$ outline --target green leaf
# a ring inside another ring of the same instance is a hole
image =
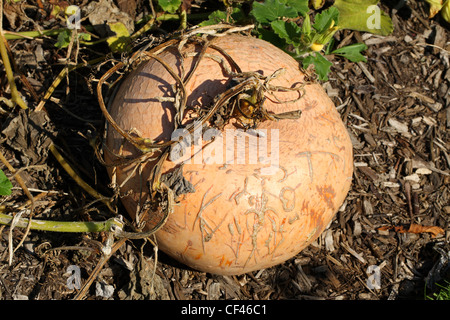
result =
[[[333,51],[331,52],[334,54],[342,56],[353,62],[362,62],[360,61],[366,62],[366,58],[361,54],[361,51],[367,50],[367,46],[363,43],[359,43],[355,44],[349,45]]]
[[[385,13],[377,6],[378,0],[335,0],[334,6],[339,9],[340,17],[339,26],[343,29],[348,29],[365,32],[368,32],[385,36],[390,34],[393,30],[393,26],[392,21],[389,16]]]
[[[58,34],[57,41],[55,44],[56,47],[61,49],[64,48],[68,47],[70,43],[72,35],[72,30],[68,29],[65,29]],[[81,32],[77,34],[79,40],[86,41],[90,41],[91,39],[91,35],[87,33],[83,33]]]
[[[6,176],[4,172],[0,169],[0,195],[10,195],[12,192],[12,184],[8,178]]]
[[[289,22],[281,20],[271,21],[271,26],[274,32],[281,38],[285,40],[287,44],[292,44],[295,46],[299,46],[300,44],[300,39],[301,31],[300,27],[296,24],[292,22]]]
[[[182,2],[182,0],[158,0],[158,3],[161,8],[165,11],[171,13],[175,13],[176,11],[180,6]]]
[[[332,51],[334,45],[335,39],[336,38],[331,38],[327,45],[326,46],[325,51],[324,49],[324,54],[326,55],[330,55]]]
[[[339,30],[339,27],[337,26],[333,26],[335,27],[330,27],[324,31],[319,33],[320,32],[316,32],[312,38],[311,43],[316,44],[320,44],[324,45],[328,43],[333,37],[335,33]]]
[[[87,33],[79,33],[78,36],[79,39],[83,41],[90,41],[91,39],[91,35]]]
[[[67,29],[65,29],[59,33],[57,38],[57,42],[55,44],[56,47],[60,49],[68,47],[70,43],[71,39],[71,30]]]
[[[301,28],[301,31],[304,35],[309,36],[311,33],[311,23],[309,15],[306,15]]]
[[[309,0],[286,0],[286,6],[294,8],[297,12],[303,16],[306,16],[309,10],[308,1]]]
[[[315,71],[321,81],[327,81],[328,79],[327,75],[330,71],[330,66],[331,68],[332,63],[330,62],[318,52],[316,52],[312,55],[310,55],[303,59],[302,63],[304,68],[306,69],[309,65],[313,64],[315,68]]]
[[[442,9],[441,9],[440,13],[443,19],[448,23],[450,23],[450,0],[446,0],[444,4]]]
[[[320,33],[324,32],[332,26],[338,24],[340,14],[338,9],[334,7],[331,7],[327,9],[316,15],[313,26],[313,28],[317,30],[319,34]]]
[[[115,33],[115,36],[112,36],[107,39],[107,42],[112,52],[123,52],[126,48],[130,41],[130,36],[128,31],[124,24],[120,22],[117,22],[113,23],[108,23],[109,28]]]
[[[282,17],[291,18],[297,17],[298,14],[296,8],[286,6],[285,4],[278,0],[266,0],[262,3],[256,2],[253,3],[253,7],[251,13],[254,17],[259,23],[268,23]]]
[[[287,44],[285,40],[280,38],[272,29],[263,28],[259,28],[257,29],[258,33],[258,38],[259,38],[268,42],[279,48],[285,48]]]
[[[198,25],[200,26],[204,26],[217,24],[221,22],[226,20],[226,15],[227,15],[225,11],[216,10],[209,15],[208,16],[208,20],[203,21]]]
[[[226,21],[227,17],[227,12],[218,10],[213,12],[208,16],[208,20],[203,21],[198,25],[201,26],[212,25],[220,23]],[[233,10],[231,14],[231,21],[229,22],[238,21],[244,18],[244,14],[240,8],[233,8]]]

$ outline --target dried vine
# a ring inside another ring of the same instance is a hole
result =
[[[302,114],[300,110],[276,114],[269,112],[264,106],[264,101],[269,94],[277,103],[296,102],[303,96],[303,89],[307,82],[291,88],[271,85],[271,81],[281,75],[286,70],[280,69],[268,76],[264,76],[257,72],[243,72],[231,56],[218,46],[214,44],[216,38],[235,33],[250,30],[254,26],[238,27],[222,24],[196,28],[149,50],[136,51],[126,62],[120,62],[105,73],[100,79],[97,88],[99,104],[109,126],[140,151],[140,155],[128,158],[115,154],[116,161],[109,165],[115,167],[134,164],[135,169],[132,174],[140,167],[147,162],[157,160],[156,164],[152,169],[149,185],[150,194],[156,213],[160,216],[163,209],[162,218],[146,232],[130,233],[123,233],[122,236],[130,238],[146,238],[153,234],[163,226],[173,208],[175,197],[173,190],[161,179],[161,169],[168,156],[171,149],[178,141],[157,142],[150,138],[133,135],[120,127],[109,113],[102,94],[103,86],[111,76],[122,70],[126,72],[132,70],[138,65],[154,59],[165,68],[175,81],[174,90],[176,96],[166,99],[172,102],[175,110],[174,129],[183,128],[190,134],[197,130],[202,130],[208,127],[214,127],[220,130],[233,118],[245,129],[256,129],[262,121],[276,121],[284,119],[297,119]],[[195,110],[196,119],[185,126],[183,123],[187,114],[187,102],[186,86],[196,71],[202,58],[212,59],[217,62],[231,79],[225,91],[216,96],[213,102],[210,106]],[[192,56],[196,57],[192,66],[186,75],[182,67],[182,74],[178,75],[159,55],[166,50],[176,48],[183,67],[183,59]],[[288,101],[280,101],[273,93],[283,91],[294,91],[299,93],[298,98]],[[188,44],[202,45],[200,52],[186,53],[182,50]],[[209,47],[220,55],[214,55],[206,52]],[[217,122],[213,121],[219,113],[222,121]],[[112,152],[105,147],[104,152]]]

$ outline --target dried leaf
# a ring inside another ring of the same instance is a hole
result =
[[[48,154],[48,148],[54,137],[54,127],[45,111],[39,111],[29,112],[22,110],[16,115],[11,114],[10,118],[6,120],[2,127],[3,127],[2,133],[6,138],[5,143],[10,147],[20,153],[20,154],[25,165],[45,164]]]
[[[434,238],[445,231],[441,228],[436,226],[425,226],[417,224],[412,224],[408,225],[392,226],[384,226],[377,229],[381,231],[389,230],[393,229],[395,232],[402,233],[414,233],[418,234],[423,233],[431,233],[433,238]]]
[[[424,226],[416,224],[411,224],[409,228],[408,232],[413,233],[425,233],[423,232],[431,233],[433,238],[444,232],[445,231],[441,228],[436,226]]]

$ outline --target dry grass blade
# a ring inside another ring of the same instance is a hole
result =
[[[35,203],[34,197],[32,196],[20,174],[20,172],[17,172],[5,158],[2,152],[0,152],[0,160],[14,175],[15,179],[21,187],[23,191],[29,199],[31,206],[29,217],[29,222],[24,235],[16,248],[21,247],[30,230],[31,224],[31,220],[33,215]],[[9,262],[11,265],[12,259],[12,231],[13,227],[11,227],[9,235],[9,245],[10,251]],[[16,221],[18,221],[18,217],[17,219]]]
[[[64,78],[68,76],[68,73],[79,68],[83,67],[87,65],[93,65],[106,59],[106,57],[99,57],[101,58],[94,59],[86,63],[82,63],[74,65],[67,66],[67,67],[62,69],[51,85],[46,92],[43,98],[39,103],[35,109],[35,111],[39,111],[44,110],[44,107],[46,103],[51,97],[55,90],[59,85]]]
[[[72,168],[69,164],[59,152],[54,144],[50,145],[50,150],[55,157],[61,165],[72,178],[87,192],[96,199],[101,201],[107,206],[110,211],[114,213],[116,212],[112,206],[110,199],[100,194],[79,177],[79,176]]]
[[[12,69],[7,50],[7,42],[3,34],[3,27],[0,22],[0,53],[4,66],[11,92],[12,100],[13,103],[19,105],[23,109],[27,109],[28,107],[20,95],[18,91],[16,86]],[[3,1],[0,1],[0,17],[3,17]]]
[[[125,243],[127,239],[125,238],[121,238],[123,239],[120,239],[112,245],[111,249],[108,253],[104,253],[100,259],[96,266],[90,275],[87,281],[85,282],[80,290],[74,298],[74,300],[83,300],[88,291],[90,287],[97,277],[99,273],[114,253],[122,247]]]
[[[12,265],[13,255],[13,254],[15,250],[13,248],[13,231],[16,226],[22,215],[26,210],[21,210],[15,214],[10,226],[8,237],[9,258],[8,261],[10,266]],[[19,247],[18,245],[17,248]]]

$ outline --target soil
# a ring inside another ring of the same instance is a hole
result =
[[[449,266],[450,178],[450,46],[449,25],[438,17],[429,20],[426,2],[412,0],[407,2],[383,2],[381,8],[392,17],[394,32],[387,37],[347,30],[339,31],[335,36],[338,46],[359,42],[367,43],[367,63],[353,63],[337,56],[328,56],[333,63],[329,81],[322,84],[339,111],[353,141],[355,170],[352,188],[333,222],[317,240],[294,258],[278,266],[239,276],[217,276],[188,269],[158,251],[155,265],[155,251],[150,241],[127,240],[105,263],[89,289],[82,295],[76,287],[74,265],[83,285],[101,261],[100,249],[109,236],[104,233],[75,234],[32,231],[4,226],[0,227],[0,300],[134,299],[178,299],[207,300],[230,299],[265,299],[384,300],[423,299],[437,290],[435,284],[450,278]],[[0,149],[7,160],[20,174],[35,201],[32,218],[69,221],[98,221],[110,218],[111,214],[101,202],[94,199],[73,180],[48,150],[50,136],[62,154],[88,184],[102,194],[112,196],[104,166],[99,162],[92,147],[102,132],[103,120],[94,91],[99,78],[112,64],[107,62],[73,70],[61,82],[41,111],[32,114],[0,103],[0,122],[2,126],[2,139]],[[55,47],[56,36],[43,37],[8,41],[13,58],[18,88],[31,110],[36,109],[54,80],[67,64],[81,63],[104,55],[107,50],[104,44],[59,49]],[[4,1],[3,29],[16,32],[64,27],[64,20],[50,16],[51,9],[66,2],[21,1],[16,3]],[[23,212],[25,218],[29,212],[28,196],[3,164],[2,169],[14,184],[12,195],[1,197],[2,212]],[[147,1],[117,1],[120,13],[125,13],[134,21],[151,12]],[[215,1],[186,1],[196,13],[216,9]],[[0,68],[1,96],[9,99],[11,95],[3,64]],[[146,35],[148,39],[161,37],[171,27],[166,22]],[[71,1],[81,8],[88,6],[88,1]],[[10,244],[16,250],[10,257]],[[425,229],[420,226],[436,227],[441,229]]]

